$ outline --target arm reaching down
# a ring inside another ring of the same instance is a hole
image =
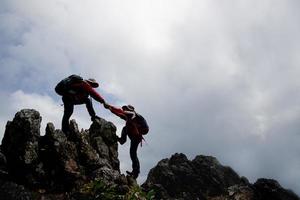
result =
[[[84,86],[86,90],[87,91],[88,91],[92,98],[93,98],[97,101],[101,103],[105,103],[104,99],[102,97],[98,92],[97,94],[97,91],[87,83],[85,84],[84,85]]]
[[[127,117],[125,113],[121,108],[117,108],[112,106],[109,106],[109,110],[114,114],[118,116],[124,120],[127,120]]]

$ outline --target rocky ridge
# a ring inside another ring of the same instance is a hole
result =
[[[188,160],[184,154],[176,153],[169,159],[163,159],[149,172],[147,181],[141,186],[147,190],[156,189],[156,199],[181,200],[186,200],[190,199],[197,200],[300,200],[296,194],[289,190],[283,189],[276,180],[268,179],[259,179],[252,185],[245,177],[241,177],[232,169],[230,167],[221,165],[215,157],[199,155],[192,160]]]
[[[40,130],[41,116],[37,111],[29,109],[24,109],[17,113],[12,121],[9,121],[6,126],[6,130],[2,141],[0,157],[0,170],[1,175],[0,184],[0,196],[5,199],[46,199],[50,196],[56,196],[56,199],[76,199],[85,195],[79,191],[84,186],[92,181],[99,180],[111,187],[116,187],[118,193],[123,194],[128,191],[128,181],[126,177],[120,173],[118,154],[118,146],[116,136],[116,128],[113,124],[102,119],[94,121],[89,130],[83,130],[79,131],[75,120],[71,120],[70,125],[70,133],[68,137],[60,130],[56,129],[52,123],[47,124],[45,136],[40,136]]]
[[[174,154],[171,158],[162,160],[151,170],[145,183],[140,188],[133,179],[120,173],[118,154],[118,145],[116,135],[116,128],[112,123],[102,119],[94,121],[88,130],[79,130],[75,121],[71,120],[70,126],[71,130],[67,137],[61,130],[55,128],[51,122],[47,124],[45,136],[40,136],[41,115],[36,111],[31,109],[24,109],[17,113],[12,121],[7,123],[0,150],[0,200],[58,200],[131,199],[154,199],[187,200],[300,200],[292,191],[282,188],[277,181],[268,179],[259,179],[253,185],[244,177],[240,177],[234,170],[219,163],[216,158],[209,156],[198,156],[192,160],[188,160],[184,154]]]

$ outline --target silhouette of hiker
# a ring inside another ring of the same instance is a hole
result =
[[[101,96],[94,88],[96,88],[99,86],[98,82],[94,79],[90,78],[90,79],[85,80],[81,77],[77,75],[71,75],[58,83],[55,90],[58,94],[62,96],[62,99],[64,107],[64,114],[62,120],[62,131],[67,135],[69,131],[69,120],[72,114],[73,114],[74,106],[75,105],[85,104],[90,116],[92,121],[99,118],[96,114],[94,110],[90,96],[97,101],[103,104],[106,102]]]
[[[126,105],[121,108],[117,108],[105,103],[103,107],[107,108],[113,113],[121,118],[126,121],[126,125],[125,125],[122,130],[121,137],[117,139],[121,145],[125,143],[127,139],[127,135],[129,137],[131,141],[130,148],[130,155],[132,162],[132,172],[126,171],[129,175],[136,179],[138,176],[140,172],[140,165],[139,160],[137,156],[137,151],[139,143],[141,143],[143,139],[143,135],[147,134],[149,130],[149,129],[148,125],[146,121],[140,114],[136,113],[134,107],[130,105]]]

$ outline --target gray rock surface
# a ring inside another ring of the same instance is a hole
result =
[[[299,197],[294,193],[290,190],[287,190],[282,187],[276,180],[268,179],[261,179],[263,178],[259,179],[254,183],[254,187],[256,191],[258,191],[260,199],[281,200],[299,200]]]
[[[13,121],[7,123],[6,128],[2,142],[1,150],[6,157],[7,163],[8,172],[14,179],[18,179],[19,182],[26,183],[36,182],[35,178],[35,170],[39,161],[38,153],[39,149],[38,145],[40,137],[40,124],[42,119],[40,115],[37,111],[29,109],[24,109],[16,114]]]
[[[142,186],[146,191],[153,189],[156,191],[156,199],[197,200],[299,200],[299,198],[292,192],[283,188],[275,181],[267,179],[259,179],[255,184],[251,185],[245,177],[241,177],[229,167],[221,165],[214,157],[201,155],[192,160],[188,160],[185,155],[176,153],[168,159],[161,160],[154,168],[150,170],[147,180]]]
[[[68,137],[60,130],[55,128],[51,122],[47,124],[45,137],[40,135],[40,130],[41,116],[37,111],[30,109],[24,109],[17,113],[12,121],[7,122],[6,130],[2,142],[0,154],[0,179],[2,187],[0,189],[0,196],[5,196],[6,200],[21,199],[30,199],[38,196],[45,199],[49,198],[54,195],[55,199],[69,199],[73,192],[77,192],[86,184],[98,179],[111,186],[120,185],[128,188],[125,176],[120,174],[118,155],[118,146],[116,137],[116,128],[112,123],[102,119],[93,121],[90,129],[79,131],[75,120],[71,120],[70,125],[71,130]],[[43,191],[43,195],[35,194],[36,190]],[[14,194],[20,194],[19,197]]]
[[[107,199],[103,190],[111,191],[110,188],[114,188],[118,199],[125,198],[125,194],[137,185],[136,180],[120,173],[118,154],[118,146],[115,126],[110,122],[100,118],[93,122],[88,130],[79,130],[75,120],[70,121],[70,132],[67,137],[61,130],[55,128],[51,122],[47,124],[45,136],[40,136],[41,115],[36,111],[31,109],[24,109],[17,113],[12,121],[8,121],[0,150],[0,200],[83,200]],[[144,191],[156,190],[155,199],[186,200],[300,200],[292,191],[282,188],[277,181],[268,179],[260,179],[252,185],[245,177],[241,177],[229,167],[221,165],[216,158],[209,156],[196,156],[193,160],[189,160],[184,154],[174,154],[171,158],[161,160],[150,172],[146,181],[143,185]],[[146,199],[138,197],[138,199]]]

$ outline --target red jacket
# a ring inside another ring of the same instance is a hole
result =
[[[114,107],[112,106],[110,106],[110,111],[114,114],[118,116],[124,120],[127,121],[132,118],[133,114],[132,114],[128,112],[123,111],[123,109]]]
[[[127,129],[127,133],[130,139],[132,139],[132,137],[136,137],[134,138],[138,139],[142,140],[142,134],[139,133],[137,126],[133,121],[132,119],[135,117],[135,112],[126,111],[122,110],[124,109],[118,108],[111,106],[110,109],[110,111],[114,114],[118,116],[122,119],[126,121],[126,123],[125,128]]]
[[[69,94],[68,96],[71,100],[72,98],[73,103],[77,104],[81,104],[90,96],[97,101],[101,103],[104,103],[104,99],[102,97],[90,84],[85,81],[81,81],[83,82],[73,84],[71,87],[71,93],[73,90],[74,94]]]

